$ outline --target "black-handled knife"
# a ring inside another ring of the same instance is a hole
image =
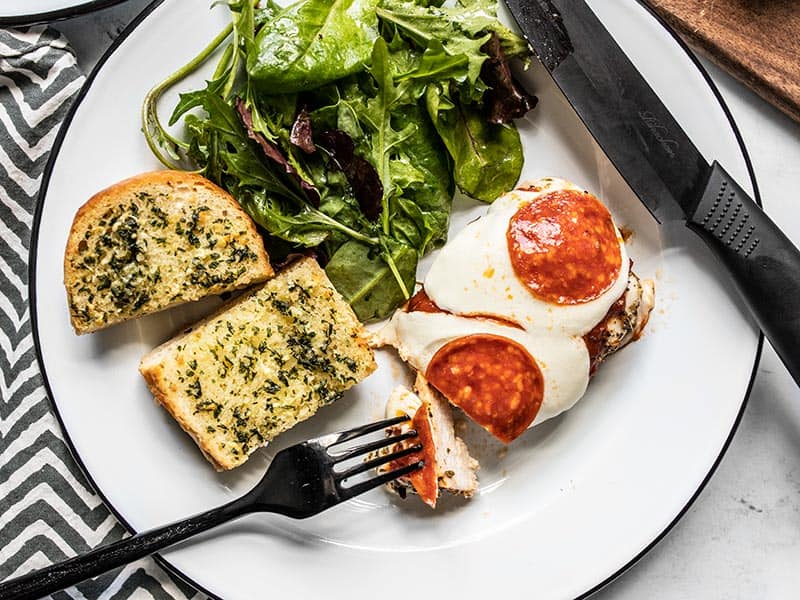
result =
[[[504,0],[520,29],[545,67],[608,157],[641,200],[659,221],[678,218],[700,236],[729,272],[760,327],[775,349],[796,382],[800,385],[800,252],[776,225],[717,162],[708,163],[584,0]]]

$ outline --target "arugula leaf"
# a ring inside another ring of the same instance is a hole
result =
[[[378,37],[376,9],[377,0],[304,0],[289,6],[264,25],[254,38],[255,49],[247,57],[247,73],[263,94],[286,93],[312,89],[361,70],[369,60],[374,41]]]
[[[194,108],[202,107],[205,101],[206,95],[210,93],[220,93],[226,80],[226,76],[207,82],[206,88],[185,93],[179,94],[179,101],[175,107],[169,119],[168,124],[172,126],[179,121],[179,119]]]
[[[185,122],[191,134],[192,142],[189,154],[199,165],[206,176],[228,188],[237,188],[243,185],[262,187],[267,191],[302,201],[298,193],[280,178],[279,174],[265,166],[247,135],[234,107],[219,96],[213,86],[209,86],[201,97],[201,105],[207,115],[206,119],[191,115],[185,116]]]
[[[253,219],[273,236],[307,247],[319,245],[335,232],[367,244],[377,245],[378,239],[353,229],[311,206],[295,184],[287,182],[287,172],[265,165],[261,150],[250,138],[234,107],[211,89],[202,98],[202,106],[209,118],[202,119],[194,115],[186,115],[185,122],[192,135],[191,155],[202,168],[205,175],[229,190]]]
[[[275,237],[306,247],[315,247],[323,243],[328,237],[330,233],[329,223],[318,218],[319,214],[315,211],[307,209],[296,212],[278,197],[273,195],[268,195],[262,190],[250,188],[239,194],[238,201],[255,222]]]
[[[141,110],[141,122],[145,140],[154,156],[166,167],[170,169],[180,169],[183,165],[179,164],[183,158],[182,154],[189,150],[191,144],[173,137],[163,126],[159,118],[157,107],[158,101],[163,93],[169,89],[199,68],[222,45],[233,29],[232,23],[222,31],[195,57],[185,65],[162,81],[151,88],[143,99]],[[223,59],[231,53],[223,53]]]
[[[406,65],[406,70],[399,72],[395,79],[401,82],[410,80],[423,81],[437,81],[451,79],[464,81],[469,71],[469,59],[464,53],[454,54],[449,53],[441,42],[437,40],[432,40],[421,57],[412,63]]]
[[[383,232],[389,234],[389,199],[395,192],[395,185],[391,177],[390,161],[393,148],[404,139],[412,135],[417,127],[412,122],[398,132],[392,125],[392,113],[398,103],[402,101],[402,96],[394,84],[390,63],[387,42],[381,37],[374,44],[370,71],[377,87],[377,93],[366,101],[358,116],[359,120],[367,126],[372,161],[383,185]]]
[[[234,105],[244,125],[248,138],[256,143],[261,149],[264,156],[282,168],[282,173],[288,176],[291,182],[300,187],[306,198],[314,207],[319,206],[319,192],[315,186],[301,175],[298,171],[276,146],[269,142],[263,134],[254,128],[253,111],[247,107],[246,102],[239,98],[235,98]]]
[[[462,99],[480,102],[487,87],[480,77],[482,69],[487,57],[484,47],[492,36],[496,37],[506,56],[525,56],[528,52],[526,43],[497,20],[495,1],[480,0],[449,7],[423,6],[407,0],[384,0],[376,11],[383,22],[392,26],[399,33],[408,38],[423,51],[418,63],[406,72],[400,74],[400,80],[444,81],[450,79],[460,86]]]

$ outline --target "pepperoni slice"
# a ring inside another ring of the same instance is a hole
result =
[[[616,229],[607,208],[591,194],[572,190],[560,190],[546,194],[535,201],[520,208],[511,219],[506,235],[509,254],[515,274],[534,296],[549,302],[562,305],[582,304],[597,298],[613,286],[620,272],[622,258]]]
[[[477,334],[459,338],[448,343],[436,352],[428,366],[425,376],[432,385],[476,422],[504,443],[509,443],[525,431],[535,418],[541,405],[544,392],[544,379],[538,364],[523,346],[508,338],[489,334]]]
[[[416,312],[435,313],[446,312],[433,302],[427,294],[424,289],[420,289],[409,301],[407,307],[407,312]]]
[[[410,474],[409,479],[422,500],[434,509],[438,496],[438,484],[437,467],[435,457],[435,449],[430,418],[428,412],[427,406],[424,402],[414,415],[412,422],[414,428],[418,434],[418,440],[424,448],[414,455],[418,460],[422,459],[425,463],[422,468]]]
[[[424,466],[408,475],[408,479],[421,499],[434,509],[438,498],[438,477],[432,428],[427,406],[424,401],[412,418],[412,426],[417,432],[417,439],[408,440],[407,445],[412,446],[419,443],[423,448],[419,451],[392,461],[389,465],[388,470],[395,470],[409,465],[421,460],[424,462]]]

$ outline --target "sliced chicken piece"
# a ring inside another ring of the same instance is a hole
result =
[[[478,486],[476,472],[479,467],[478,461],[471,456],[464,441],[455,434],[455,428],[452,412],[452,406],[443,395],[430,386],[422,375],[418,374],[414,387],[423,404],[427,405],[431,420],[436,453],[438,485],[441,490],[471,498]]]
[[[591,372],[594,373],[600,363],[609,356],[640,337],[647,323],[655,302],[654,282],[650,280],[641,280],[630,270],[626,291],[617,303],[613,305],[604,319],[584,337],[590,354],[591,366]]]
[[[424,502],[434,509],[441,490],[469,497],[473,495],[478,486],[476,472],[480,464],[469,454],[466,444],[456,436],[451,407],[447,400],[432,388],[422,376],[418,374],[413,391],[401,386],[396,387],[386,405],[386,416],[413,415],[413,420],[394,427],[389,433],[393,435],[415,428],[419,434],[420,440],[425,446],[424,450],[403,460],[410,462],[422,458],[426,464],[422,469],[407,477],[399,478],[387,484],[389,489],[404,498],[410,493],[419,495]],[[388,453],[417,442],[412,440],[384,449],[381,453]],[[391,462],[380,470],[392,470],[400,465]]]

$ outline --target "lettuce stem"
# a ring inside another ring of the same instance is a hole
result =
[[[141,115],[143,132],[149,148],[160,162],[166,167],[172,169],[180,169],[176,162],[180,160],[178,149],[187,149],[189,145],[169,134],[163,126],[158,116],[157,102],[164,92],[199,68],[219,47],[230,35],[233,30],[233,23],[227,26],[193,59],[151,89],[146,95],[142,104]]]
[[[371,246],[377,246],[380,241],[376,238],[370,237],[359,232],[343,224],[317,209],[312,209],[316,214],[320,220],[325,222],[331,229],[337,230],[353,239],[364,243]]]

